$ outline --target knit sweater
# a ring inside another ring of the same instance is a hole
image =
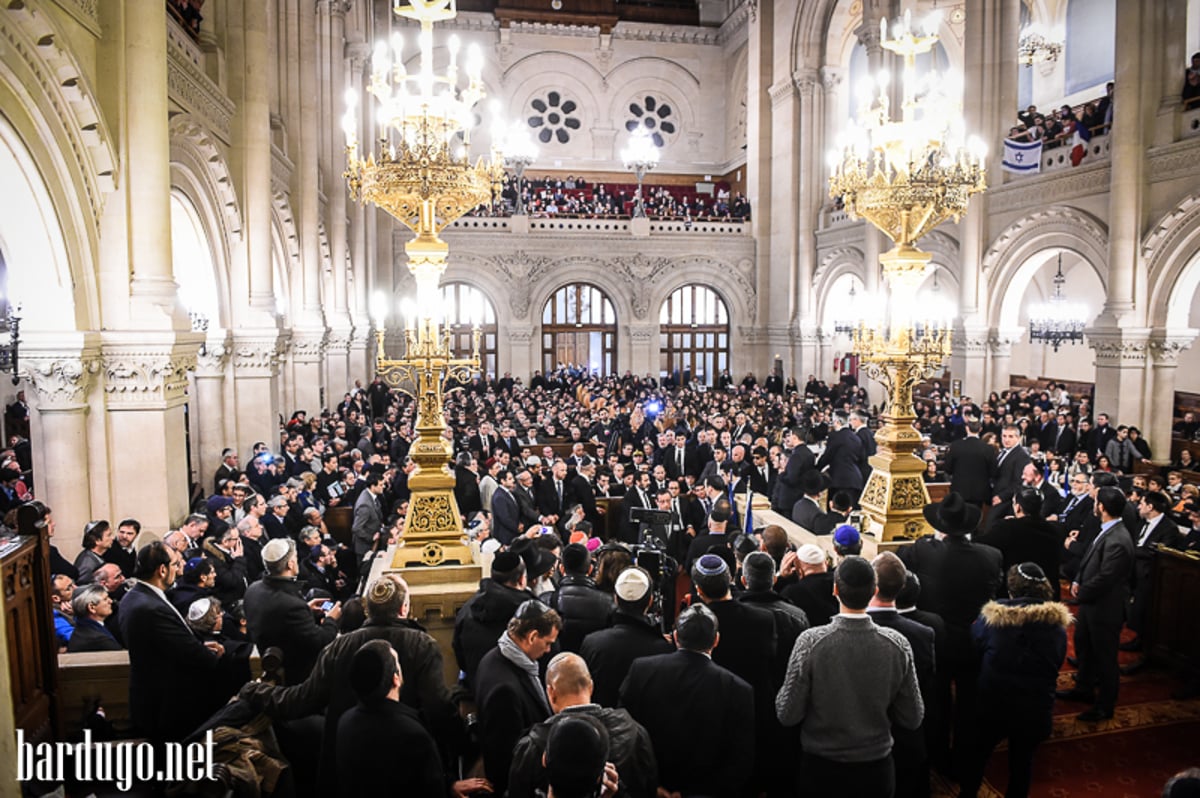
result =
[[[838,615],[827,625],[808,629],[798,637],[790,658],[784,683],[776,699],[776,712],[781,723],[787,726],[801,724],[801,739],[804,752],[839,762],[873,762],[889,755],[893,742],[890,731],[893,720],[901,727],[915,729],[922,723],[924,707],[916,676],[911,646],[899,632],[876,625],[869,617],[855,618]]]

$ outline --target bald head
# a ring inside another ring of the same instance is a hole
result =
[[[593,684],[587,664],[578,654],[563,652],[554,657],[548,665],[546,673],[546,692],[552,709],[557,713],[568,707],[591,703]]]

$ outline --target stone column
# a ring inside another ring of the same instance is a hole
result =
[[[540,336],[536,335],[537,328],[524,324],[514,324],[505,328],[507,332],[500,340],[507,339],[509,348],[507,366],[501,366],[498,371],[510,371],[515,377],[519,377],[528,385],[534,371],[541,369],[540,347],[535,348],[534,343],[540,341]]]
[[[1149,387],[1150,404],[1149,411],[1149,422],[1143,433],[1148,440],[1156,462],[1169,464],[1171,457],[1171,442],[1173,430],[1174,406],[1178,360],[1180,354],[1191,347],[1197,334],[1196,329],[1174,332],[1156,330],[1152,335],[1149,344],[1152,368],[1152,381]]]
[[[137,508],[144,528],[160,535],[183,519],[189,508],[188,472],[185,460],[184,415],[188,371],[196,367],[197,347],[190,341],[183,342],[174,334],[108,332],[103,335],[102,349],[106,419],[111,451],[116,452],[127,446],[129,456],[111,456],[109,464],[109,490],[113,508]]]
[[[130,295],[127,324],[122,326],[139,329],[186,329],[187,317],[177,300],[177,289],[172,270],[167,69],[166,6],[156,0],[134,0],[126,4],[124,16],[124,72],[122,79],[124,105],[122,130],[125,188],[128,206],[123,234],[127,240]]]
[[[1023,331],[1018,329],[993,328],[987,341],[990,358],[987,381],[990,389],[998,392],[1008,389],[1010,385],[1011,371],[1012,344],[1020,340]],[[982,401],[987,397],[985,392],[982,396],[973,396],[977,401]]]
[[[751,226],[757,245],[757,259],[762,265],[759,290],[759,323],[768,330],[761,338],[774,342],[765,346],[747,344],[744,358],[733,359],[731,370],[750,368],[760,356],[765,358],[770,346],[787,346],[787,302],[784,298],[781,312],[776,313],[766,298],[785,292],[787,285],[787,267],[774,267],[777,256],[786,259],[787,253],[776,256],[774,228],[776,182],[787,181],[786,175],[777,175],[773,172],[775,135],[792,136],[795,128],[782,124],[778,130],[774,125],[773,96],[775,77],[775,4],[753,2],[748,5],[747,39],[748,59],[746,126],[747,130],[746,184],[747,196],[753,208]],[[745,325],[748,319],[735,319],[734,324]],[[789,91],[790,77],[783,76]]]
[[[1020,6],[1019,0],[984,0],[965,17],[964,115],[968,131],[987,139],[987,132],[1002,129],[1002,124],[1015,113],[1017,98],[1017,52]],[[981,277],[981,263],[988,240],[988,196],[984,193],[972,197],[967,213],[960,222],[961,248],[959,315],[955,327],[950,369],[953,378],[962,380],[963,394],[979,400],[992,390],[1000,390],[1008,386],[989,382],[985,379],[988,330],[987,312]],[[1001,186],[1004,178],[1001,170],[1002,148],[993,145],[989,149],[988,180],[991,185]]]
[[[636,375],[648,373],[656,374],[659,370],[657,366],[659,351],[658,341],[659,337],[659,326],[655,324],[632,324],[627,327],[627,334],[630,341],[630,358],[626,366],[619,367],[620,372],[627,366]]]
[[[800,71],[794,78],[799,98],[799,162],[807,167],[801,170],[802,183],[800,192],[796,226],[797,274],[795,319],[799,329],[800,350],[792,355],[792,373],[802,380],[804,373],[816,370],[817,348],[817,328],[819,321],[816,316],[817,299],[813,280],[816,269],[816,231],[819,212],[827,192],[822,169],[819,165],[824,163],[822,152],[824,121],[824,89],[817,69]]]
[[[101,368],[98,351],[92,343],[62,341],[59,347],[48,341],[45,348],[23,341],[21,361],[26,381],[33,389],[28,396],[31,408],[31,441],[38,458],[34,465],[34,494],[53,509],[57,532],[54,541],[65,557],[72,559],[79,552],[83,527],[93,516],[90,463],[92,453],[89,443],[88,425],[90,395]]]
[[[344,96],[347,85],[345,70],[345,3],[341,0],[320,0],[317,4],[321,38],[319,76],[321,87],[321,118],[337,124],[323,126],[324,142],[321,159],[323,167],[326,202],[326,221],[332,273],[332,308],[326,298],[326,323],[331,328],[330,343],[326,350],[327,385],[338,397],[350,380],[348,356],[352,327],[348,301],[347,238],[347,190],[343,175],[346,164],[340,121],[344,112]]]
[[[312,3],[298,3],[294,12],[298,15],[299,43],[299,137],[291,198],[296,215],[300,245],[300,306],[293,311],[292,353],[291,366],[296,408],[319,412],[321,386],[325,386],[325,364],[324,349],[326,334],[321,292],[323,267],[319,236],[320,216],[319,197],[321,193],[319,166],[319,97],[320,87],[317,68],[317,50],[316,9]]]
[[[1095,352],[1096,379],[1094,408],[1097,413],[1107,413],[1114,423],[1144,427],[1145,409],[1143,405],[1149,334],[1148,329],[1135,329],[1105,328],[1086,331],[1087,343]]]
[[[247,458],[255,442],[264,441],[274,449],[278,442],[280,403],[278,385],[281,339],[277,336],[266,335],[258,337],[248,335],[235,335],[230,355],[235,383],[234,406],[237,422],[235,447],[242,458]]]
[[[788,352],[786,361],[790,370],[798,369],[798,353],[793,344],[799,317],[800,292],[810,290],[801,284],[800,257],[796,223],[799,213],[801,191],[800,146],[801,106],[797,82],[790,74],[777,79],[768,90],[771,106],[771,207],[769,260],[766,261],[769,286],[766,317],[767,347],[758,351],[740,368],[732,363],[732,370],[743,371],[751,370],[761,375],[770,366],[772,354]]]
[[[221,453],[224,448],[234,446],[235,442],[226,438],[225,420],[227,413],[225,402],[225,384],[231,351],[231,339],[226,333],[209,339],[197,357],[197,366],[193,376],[195,391],[194,401],[188,411],[196,417],[196,439],[193,444],[198,460],[198,480],[206,494],[213,489],[209,481],[221,462]]]
[[[894,76],[891,85],[894,95],[900,84],[900,70],[896,68],[895,59],[881,47],[880,19],[887,18],[893,23],[898,15],[895,0],[867,0],[862,4],[863,22],[853,33],[866,51],[868,62],[868,73],[873,76],[886,69]],[[892,247],[889,237],[869,222],[864,222],[864,286],[867,294],[876,294],[884,290],[879,256]],[[892,102],[893,114],[897,113],[901,105],[894,96]]]
[[[369,274],[368,235],[367,214],[361,202],[350,202],[350,229],[351,275],[353,287],[352,320],[353,332],[350,342],[349,367],[350,381],[361,378],[365,384],[371,379],[373,371],[372,342],[372,326],[369,316],[369,299],[372,281]],[[363,99],[363,72],[371,47],[363,41],[346,45],[346,58],[351,86],[359,97]],[[330,401],[341,401],[339,396],[330,397]]]
[[[1156,18],[1158,31],[1154,38],[1154,49],[1159,55],[1158,103],[1155,120],[1152,127],[1155,147],[1178,141],[1181,131],[1181,118],[1182,106],[1180,100],[1181,70],[1180,65],[1188,63],[1190,55],[1187,51],[1187,32],[1188,0],[1161,0],[1151,5]]]
[[[834,334],[821,328],[818,332],[818,345],[819,357],[814,373],[819,380],[828,382],[831,376],[833,360],[833,350]],[[802,375],[796,375],[801,391],[804,386],[800,381],[806,378],[807,374]]]

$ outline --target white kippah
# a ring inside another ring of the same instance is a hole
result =
[[[262,558],[265,564],[272,564],[284,559],[289,554],[291,547],[288,540],[283,538],[278,538],[272,540],[263,547],[262,554]]]
[[[800,561],[806,564],[813,565],[817,565],[826,561],[826,556],[822,549],[816,545],[811,543],[802,545],[798,550],[797,555]]]
[[[197,622],[206,616],[211,609],[212,603],[209,598],[200,598],[191,603],[188,610],[187,617],[188,621],[193,622]]]

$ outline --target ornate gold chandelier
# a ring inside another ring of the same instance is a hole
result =
[[[851,121],[837,151],[830,152],[830,195],[841,199],[851,218],[865,218],[889,236],[895,245],[880,257],[890,300],[882,321],[863,323],[853,335],[854,350],[867,374],[887,387],[888,397],[877,437],[879,448],[860,502],[880,540],[914,539],[927,530],[921,511],[929,496],[921,475],[925,464],[913,455],[921,440],[914,427],[913,387],[939,370],[951,350],[951,332],[945,319],[914,320],[917,290],[928,270],[931,254],[918,250],[913,243],[946,219],[963,216],[971,195],[985,188],[985,148],[979,139],[966,140],[961,112],[961,82],[931,70],[919,79],[916,73],[916,56],[930,52],[937,41],[938,18],[927,20],[922,33],[915,30],[907,11],[889,40],[886,19],[881,21],[881,46],[903,59],[901,115],[893,120],[889,92],[890,76],[885,72],[863,87],[858,116],[862,124]]]
[[[404,358],[389,359],[384,349],[387,299],[374,298],[372,312],[377,338],[376,372],[392,387],[415,397],[417,438],[410,452],[419,469],[408,478],[412,494],[402,545],[396,547],[392,567],[471,563],[470,551],[462,539],[462,520],[453,494],[454,478],[444,470],[454,451],[444,433],[443,398],[448,381],[466,381],[479,370],[479,331],[476,324],[472,355],[455,358],[449,331],[442,328],[439,282],[446,269],[448,246],[439,232],[473,208],[490,201],[503,176],[504,164],[494,136],[490,157],[471,163],[469,156],[470,132],[475,125],[475,108],[484,95],[481,78],[482,56],[474,45],[467,54],[465,86],[458,70],[459,39],[452,35],[446,43],[451,58],[444,74],[433,73],[433,23],[456,16],[454,0],[412,0],[411,5],[394,4],[394,14],[418,21],[419,70],[409,74],[403,62],[403,38],[397,32],[390,43],[378,43],[373,55],[368,93],[375,97],[375,148],[364,157],[358,153],[358,96],[348,91],[343,127],[347,138],[347,181],[351,197],[387,211],[417,235],[404,246],[416,285],[416,302],[406,315]]]

